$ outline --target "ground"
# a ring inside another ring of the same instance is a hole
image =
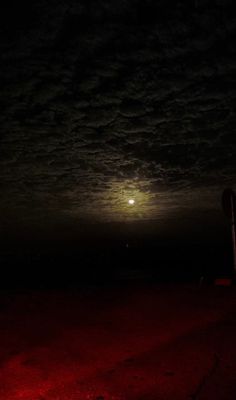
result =
[[[188,285],[161,285],[136,283],[79,287],[65,290],[47,290],[7,291],[1,293],[0,330],[0,400],[136,400],[205,399],[224,400],[236,398],[236,386],[234,372],[236,368],[236,291],[234,287],[223,287]]]

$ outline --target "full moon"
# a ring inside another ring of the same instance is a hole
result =
[[[128,202],[130,205],[134,205],[135,201],[134,199],[129,199]]]

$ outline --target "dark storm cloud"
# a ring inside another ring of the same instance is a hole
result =
[[[140,209],[137,215],[131,213],[130,218],[161,218],[160,209],[165,216],[169,210],[190,207],[193,203],[203,208],[219,207],[215,198],[225,185],[235,185],[235,125],[236,63],[234,39],[235,29],[235,16],[232,11],[233,2],[206,2],[194,1],[173,3],[164,1],[80,2],[74,1],[50,1],[37,3],[32,2],[29,8],[8,9],[2,17],[1,50],[1,139],[0,176],[2,188],[1,199],[2,214],[17,213],[25,218],[49,213],[56,216],[71,214],[78,218],[124,219],[125,210],[122,205],[129,193],[140,197]]]

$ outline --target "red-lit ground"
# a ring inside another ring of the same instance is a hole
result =
[[[207,287],[202,288],[178,285],[174,286],[127,285],[123,287],[116,287],[68,291],[37,291],[20,294],[1,294],[0,343],[0,400],[6,400],[135,400],[232,399],[236,398],[236,288]]]

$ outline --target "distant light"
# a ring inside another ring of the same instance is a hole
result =
[[[130,205],[134,205],[135,201],[134,199],[129,199],[128,202]]]

